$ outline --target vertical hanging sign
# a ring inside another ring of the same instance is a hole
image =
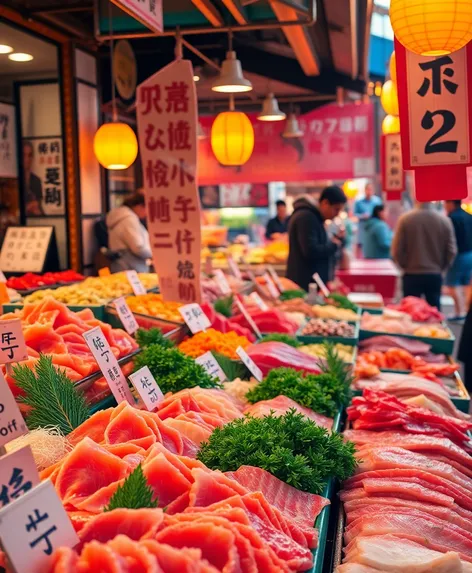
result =
[[[396,134],[383,134],[381,137],[381,159],[382,181],[382,189],[386,194],[387,200],[396,200],[401,199],[401,195],[405,188],[405,174],[402,163],[401,140],[401,136],[399,132]]]
[[[188,303],[201,301],[200,268],[201,242],[200,217],[200,205],[196,176],[197,152],[197,105],[192,66],[188,60],[176,60],[149,78],[137,88],[137,109],[138,133],[144,180],[150,237],[155,268],[160,280],[160,289],[164,299]]]
[[[403,169],[414,170],[416,197],[419,201],[426,201],[464,199],[467,195],[467,185],[466,170],[472,163],[472,43],[453,53],[437,57],[420,56],[405,49],[399,42],[395,40],[398,91],[403,159]]]

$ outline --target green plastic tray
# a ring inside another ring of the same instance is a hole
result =
[[[315,526],[318,530],[318,547],[312,551],[313,555],[313,566],[309,573],[324,573],[324,565],[330,517],[331,504],[323,508],[323,509],[316,519]],[[335,479],[330,479],[324,489],[321,495],[331,500],[334,490]]]
[[[315,336],[305,335],[301,334],[303,329],[305,325],[302,325],[299,329],[296,334],[296,338],[301,342],[305,344],[309,344],[320,343],[326,341],[343,344],[351,346],[358,346],[360,327],[358,322],[349,322],[349,324],[353,325],[355,329],[354,332],[354,337],[331,337]]]
[[[449,332],[451,338],[445,339],[414,336],[412,335],[372,331],[360,329],[359,340],[363,340],[377,336],[393,336],[413,340],[418,340],[430,345],[432,353],[451,355],[453,352],[456,338],[447,325],[443,322],[442,326]]]

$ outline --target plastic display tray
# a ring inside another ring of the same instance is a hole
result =
[[[296,338],[301,342],[307,344],[320,343],[326,341],[343,344],[351,346],[357,346],[359,340],[359,336],[360,330],[359,322],[350,322],[348,323],[354,326],[354,337],[341,337],[337,336],[333,337],[306,335],[302,334],[303,329],[307,325],[302,325],[299,329],[296,334]]]
[[[177,343],[183,340],[184,336],[188,334],[188,330],[185,323],[166,320],[158,317],[137,313],[133,313],[137,322],[140,327],[145,329],[156,328],[160,329],[165,334],[172,332],[174,336],[178,336],[174,331],[181,329],[182,333],[182,338]],[[114,306],[112,304],[108,304],[104,310],[104,320],[115,328],[122,328],[122,324]]]
[[[359,340],[363,340],[377,336],[393,336],[413,340],[418,340],[430,345],[432,353],[452,355],[455,343],[455,336],[447,325],[443,322],[442,326],[449,332],[450,338],[446,339],[438,338],[425,337],[387,332],[382,332],[372,331],[360,329]]]

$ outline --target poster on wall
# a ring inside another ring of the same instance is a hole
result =
[[[53,137],[42,137],[44,138],[23,139],[22,145],[23,155],[23,190],[26,216],[65,215],[64,191],[63,154],[61,138]]]
[[[220,208],[220,193],[219,186],[215,185],[206,185],[208,186],[199,187],[199,191],[201,206],[208,209]]]
[[[220,199],[221,207],[268,207],[268,184],[235,183],[233,184],[222,184],[220,187]]]
[[[0,103],[0,178],[18,178],[18,173],[16,146],[15,110],[14,105]]]

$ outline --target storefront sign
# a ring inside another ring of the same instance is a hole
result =
[[[472,163],[472,106],[471,102],[472,90],[472,45],[447,55],[436,57],[419,56],[405,49],[397,40],[395,46],[403,160],[403,168],[414,170],[416,197],[421,201],[466,198],[467,192],[466,167]]]
[[[118,404],[124,401],[127,401],[134,406],[135,400],[129,388],[126,378],[123,373],[114,354],[111,349],[102,329],[98,326],[82,334],[85,340],[116,400]]]
[[[213,355],[210,350],[199,357],[195,359],[195,362],[201,365],[211,377],[218,379],[220,382],[224,382],[226,380],[226,376],[224,372]]]
[[[163,31],[163,15],[162,0],[112,0],[116,5],[154,32],[158,34]]]
[[[401,142],[401,135],[399,134],[382,134],[381,147],[382,159],[381,163],[382,173],[382,190],[387,193],[401,193],[405,188],[405,174],[402,163]]]
[[[1,371],[0,372],[0,448],[4,446],[5,444],[22,435],[23,435],[29,432],[14,397]]]
[[[193,334],[203,331],[211,327],[211,322],[203,311],[199,304],[195,303],[179,307],[179,312],[192,333]]]
[[[0,103],[0,178],[18,178],[16,139],[15,106],[8,104]]]
[[[185,59],[173,62],[144,82],[138,87],[137,108],[138,131],[146,197],[149,230],[155,268],[160,280],[160,290],[165,300],[178,301],[186,303],[201,301],[200,269],[201,259],[200,205],[196,177],[197,151],[197,117],[196,94],[191,63]]]
[[[373,104],[368,103],[359,105],[349,104],[342,107],[335,104],[325,105],[300,117],[300,126],[304,133],[302,138],[284,139],[282,135],[286,122],[258,122],[255,114],[249,114],[255,133],[255,146],[252,156],[245,165],[233,168],[219,165],[212,151],[210,137],[199,142],[199,154],[198,174],[199,184],[203,186],[215,186],[230,183],[267,183],[271,181],[297,182],[330,179],[350,179],[358,177],[370,177],[375,174],[374,123]],[[214,117],[204,116],[199,119],[206,134],[210,133]],[[221,206],[232,198],[223,192],[220,198]]]
[[[58,547],[73,547],[80,541],[63,505],[51,481],[45,480],[27,493],[5,507],[0,512],[0,537],[2,541],[2,547],[16,572],[41,573],[48,570],[51,563],[51,556]]]
[[[62,142],[61,138],[46,137],[23,140],[23,163],[24,177],[23,186],[26,216],[65,215],[65,204]]]
[[[147,366],[145,366],[129,376],[129,378],[134,387],[143,401],[148,411],[153,411],[164,398],[164,396],[157,382]]]
[[[0,508],[4,507],[19,498],[40,483],[40,478],[30,446],[26,446],[22,448],[2,457],[0,465]]]
[[[236,352],[245,366],[246,366],[251,373],[258,382],[261,382],[263,378],[263,374],[259,367],[255,363],[249,356],[245,350],[241,346],[237,348]]]
[[[131,44],[126,40],[120,40],[115,45],[113,57],[113,75],[116,88],[120,96],[125,100],[130,100],[134,98],[137,84],[137,65],[135,55]]]
[[[9,227],[5,236],[0,254],[0,268],[6,272],[31,272],[40,273],[42,272],[51,242],[53,230],[53,227]]]
[[[139,328],[138,324],[124,297],[120,297],[114,301],[114,305],[117,313],[124,327],[128,334],[133,335]]]
[[[0,364],[9,364],[22,361],[28,359],[28,354],[22,330],[21,319],[10,319],[0,321]]]

